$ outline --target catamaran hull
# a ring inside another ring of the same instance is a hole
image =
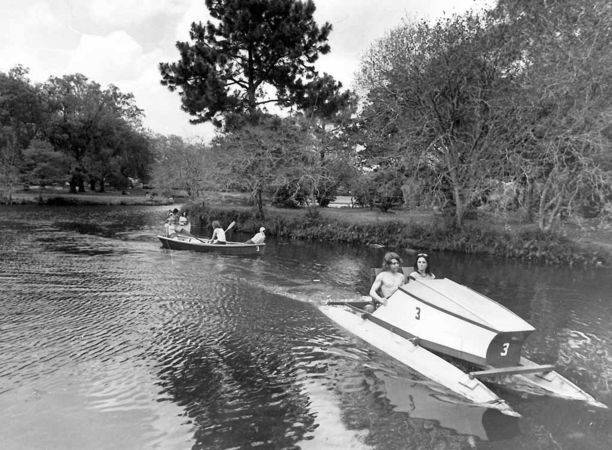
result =
[[[596,400],[589,394],[555,371],[541,373],[519,374],[509,375],[509,383],[504,383],[504,377],[498,380],[493,379],[493,382],[504,385],[509,385],[522,392],[527,392],[536,395],[556,397],[568,400],[574,400],[584,402],[589,405],[594,407],[607,409],[606,405]],[[537,366],[537,364],[523,357],[520,361],[521,366]]]
[[[438,383],[458,395],[475,404],[498,410],[507,415],[517,417],[521,416],[504,401],[478,380],[474,379],[450,363],[422,347],[401,336],[355,314],[344,307],[332,306],[323,306],[319,309],[328,317],[347,330],[427,378]]]
[[[363,318],[348,306],[326,306],[319,307],[325,315],[352,333],[429,379],[438,383],[451,391],[476,404],[496,409],[507,415],[519,416],[507,404],[477,379],[477,372],[465,373],[457,367],[416,343],[417,338],[409,339],[410,334],[394,327],[388,328],[375,323],[379,318],[370,316],[369,320]],[[487,381],[510,389],[535,395],[553,397],[584,402],[590,406],[607,409],[606,405],[600,402],[554,370],[539,370],[545,368],[521,356],[519,369],[533,369],[538,371],[533,373],[512,373],[506,374],[488,365],[482,368],[491,370],[492,374],[483,376]]]

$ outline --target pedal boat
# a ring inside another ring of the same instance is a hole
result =
[[[189,250],[199,252],[209,252],[230,255],[236,255],[245,256],[249,255],[254,256],[262,255],[265,249],[265,243],[259,244],[250,244],[238,242],[228,242],[224,244],[212,243],[206,239],[201,239],[194,236],[182,234],[175,234],[169,237],[160,235],[156,236],[161,242],[163,247],[172,250]]]
[[[520,355],[524,341],[535,330],[532,326],[507,308],[487,297],[449,279],[437,279],[411,280],[390,296],[386,303],[370,314],[362,308],[369,302],[330,302],[320,308],[323,313],[349,331],[423,375],[476,404],[496,409],[507,415],[518,415],[510,406],[482,383],[481,378],[494,382],[503,378],[507,387],[517,386],[531,393],[582,401],[594,407],[608,408],[555,371],[553,365],[539,365]],[[469,363],[479,369],[465,372],[451,362],[452,358]]]

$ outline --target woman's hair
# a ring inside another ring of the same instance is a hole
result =
[[[426,274],[431,274],[431,271],[429,258],[428,254],[424,253],[418,253],[414,261],[414,270],[418,272],[418,265],[417,263],[420,258],[426,259],[425,260],[427,264],[425,271]]]
[[[385,271],[389,270],[391,265],[392,260],[396,259],[399,262],[400,268],[402,264],[402,261],[398,254],[393,252],[388,252],[384,255],[382,263],[382,270]]]
[[[219,221],[218,220],[214,220],[212,223],[212,225],[213,229],[217,228],[221,228],[221,225]]]

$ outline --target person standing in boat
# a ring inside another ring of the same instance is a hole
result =
[[[402,269],[402,261],[398,254],[393,252],[389,252],[384,255],[382,266],[382,271],[376,277],[370,290],[369,294],[372,299],[372,305],[367,305],[365,309],[371,312],[380,305],[386,304],[388,298],[401,286],[406,282]]]
[[[226,240],[225,231],[221,226],[220,222],[216,220],[212,221],[213,233],[211,239],[211,243],[222,244],[226,244]]]
[[[260,244],[264,243],[266,237],[265,234],[265,229],[264,227],[260,227],[259,232],[257,233],[251,238],[244,243],[251,244]]]
[[[418,253],[415,260],[414,267],[415,270],[409,275],[409,279],[416,279],[414,280],[423,279],[434,279],[435,275],[431,271],[428,254],[424,253]]]

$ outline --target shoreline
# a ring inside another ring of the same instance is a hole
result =
[[[612,267],[612,230],[565,228],[559,233],[547,234],[540,233],[532,224],[521,224],[508,218],[484,216],[466,221],[465,230],[455,230],[444,216],[433,211],[411,210],[398,210],[384,213],[366,208],[342,208],[290,209],[265,206],[265,225],[269,233],[285,237],[304,240],[337,241],[410,249],[414,248],[436,250],[456,251],[469,254],[486,254],[508,258],[554,265],[579,265],[597,267]],[[211,214],[229,222],[239,217],[240,230],[251,232],[257,231],[263,222],[254,217],[252,207],[247,205],[243,194],[221,193],[210,195],[201,202],[191,202],[187,199],[150,195],[146,190],[129,190],[127,196],[118,191],[69,193],[64,190],[40,191],[18,192],[12,195],[13,205],[29,205],[36,204],[59,205],[154,206],[174,205],[188,212],[194,225],[198,227],[206,226]]]

